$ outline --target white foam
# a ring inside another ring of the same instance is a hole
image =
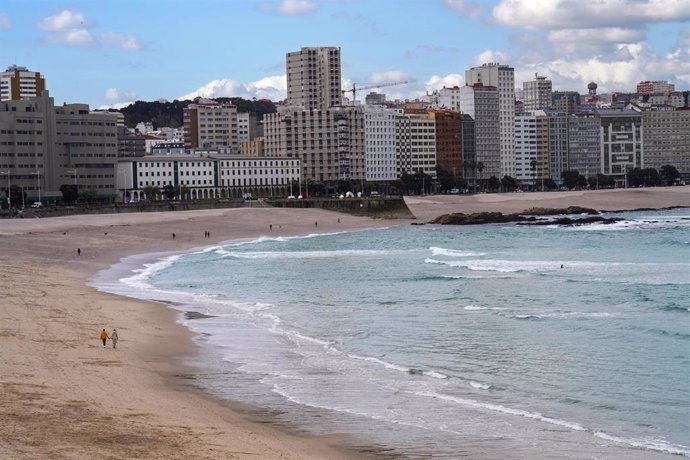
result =
[[[485,253],[466,251],[462,251],[456,250],[437,247],[430,247],[429,249],[433,256],[461,257],[477,257],[484,256]]]
[[[217,253],[223,257],[229,257],[241,259],[301,259],[324,258],[351,257],[374,256],[381,256],[390,255],[393,251],[373,250],[346,250],[324,251],[276,251],[254,252],[242,252],[236,251],[218,250]]]
[[[690,447],[687,446],[670,444],[663,440],[652,439],[650,440],[640,440],[625,438],[614,436],[601,432],[593,432],[594,436],[603,439],[610,441],[635,447],[678,455],[690,456]]]
[[[489,384],[481,383],[473,381],[469,381],[471,387],[472,386],[473,388],[485,390],[491,389],[493,387]]]
[[[479,409],[487,410],[534,419],[551,424],[566,427],[576,431],[588,431],[587,429],[576,423],[548,417],[536,412],[531,412],[519,409],[515,409],[495,404],[482,402],[433,392],[413,392],[416,394],[422,396],[430,397],[459,404]]]

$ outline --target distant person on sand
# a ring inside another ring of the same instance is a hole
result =
[[[269,228],[271,232],[272,230],[272,224],[269,224]]]
[[[77,249],[78,256],[80,256],[81,252],[80,248]]]
[[[112,334],[111,332],[110,338],[113,344],[113,348],[116,348],[116,345],[119,338],[116,329],[113,329]]]
[[[318,227],[318,223],[319,222],[315,221],[315,227]]]
[[[172,233],[172,239],[174,240],[176,236],[175,233]]]
[[[100,339],[102,340],[104,348],[106,345],[106,343],[109,338],[109,336],[105,329],[103,329],[100,334]]]

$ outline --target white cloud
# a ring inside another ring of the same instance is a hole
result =
[[[42,20],[38,25],[40,29],[52,32],[59,32],[72,29],[79,29],[84,27],[85,20],[83,15],[80,13],[68,10],[64,10],[54,16],[50,16]]]
[[[678,42],[678,46],[683,47],[690,47],[690,29],[685,29],[679,33]]]
[[[112,32],[106,32],[96,36],[90,31],[90,25],[82,13],[68,10],[64,10],[54,15],[45,18],[38,24],[38,28],[47,32],[46,41],[52,43],[59,43],[78,47],[93,46],[105,43],[113,43],[124,49],[131,50],[141,50],[143,47],[136,37]]]
[[[475,57],[474,64],[479,65],[486,63],[506,63],[510,57],[505,53],[500,51],[489,50],[485,50]]]
[[[143,47],[136,37],[132,35],[126,35],[115,33],[105,33],[100,36],[103,41],[113,42],[122,48],[132,50],[142,50]]]
[[[8,14],[3,12],[0,12],[0,30],[4,29],[8,29],[11,27],[10,23],[10,19]]]
[[[475,19],[482,15],[484,10],[484,6],[478,3],[470,2],[463,0],[444,0],[445,5],[470,17]]]
[[[500,23],[511,26],[529,29],[541,29],[586,28],[642,24],[660,22],[678,22],[690,19],[690,0],[600,0],[592,1],[570,0],[502,0],[493,10],[493,16]]]
[[[278,13],[288,15],[305,15],[313,12],[318,9],[318,5],[312,1],[308,0],[282,0],[278,2],[264,2],[259,4],[259,8],[265,11]]]
[[[368,80],[370,84],[369,86],[373,86],[374,84],[395,83],[399,82],[408,81],[409,77],[406,73],[401,71],[395,70],[389,70],[391,71],[375,72],[370,73]]]
[[[645,39],[645,34],[643,30],[637,29],[629,29],[614,27],[606,27],[602,28],[566,29],[550,31],[546,37],[550,42],[563,43],[600,42],[627,43],[632,43],[641,41]]]
[[[245,84],[228,78],[214,80],[191,92],[176,98],[180,100],[191,100],[197,97],[203,97],[207,98],[222,97],[263,98],[274,100],[281,100],[286,98],[287,88],[286,75],[274,76],[266,77],[256,81]]]
[[[107,88],[104,93],[104,97],[109,101],[116,102],[120,102],[130,100],[134,100],[137,98],[137,94],[133,92],[116,88]]]
[[[425,87],[427,91],[432,91],[440,89],[444,87],[448,87],[461,86],[464,84],[464,77],[460,74],[452,73],[444,76],[432,75],[425,83]]]

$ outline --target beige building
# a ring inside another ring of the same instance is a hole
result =
[[[359,180],[364,178],[364,117],[361,107],[348,106],[334,107],[324,110],[306,110],[299,106],[285,106],[276,113],[264,115],[264,155],[277,157],[281,156],[300,159],[302,167],[302,179],[310,179],[324,182],[340,180]]]
[[[252,140],[246,140],[240,142],[240,153],[243,155],[253,157],[258,157],[264,155],[264,141],[262,137],[259,137]]]
[[[183,116],[185,148],[210,148],[229,149],[233,152],[239,152],[238,127],[238,117],[237,108],[230,104],[223,104],[208,100],[202,100],[185,108]]]
[[[0,101],[17,100],[33,97],[40,96],[45,89],[45,80],[39,72],[30,71],[25,67],[13,65],[7,68],[5,72],[0,73]]]
[[[342,101],[340,47],[305,47],[299,51],[287,53],[286,58],[287,84],[287,95],[288,103],[292,105],[299,105],[308,110],[320,109],[322,110],[341,105]]]
[[[59,187],[64,184],[76,184],[82,192],[89,190],[102,199],[114,199],[115,193],[117,154],[118,150],[116,118],[107,114],[90,113],[88,104],[65,104],[56,108],[47,91],[43,91],[42,96],[4,102],[0,103],[0,172],[9,174],[11,185],[22,187],[26,193],[26,201],[53,201],[63,199]]]
[[[673,165],[682,175],[690,174],[690,110],[675,110],[669,107],[661,107],[642,111],[642,120],[644,135],[644,166],[659,170],[666,165]]]
[[[535,79],[530,81],[523,82],[523,93],[524,111],[529,112],[534,110],[547,109],[552,106],[552,82],[545,77],[535,74]]]

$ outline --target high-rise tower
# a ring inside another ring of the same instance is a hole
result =
[[[306,110],[321,109],[342,105],[340,47],[305,47],[299,51],[287,53],[286,57],[287,79],[287,89],[288,103],[303,106]]]
[[[488,63],[481,66],[468,69],[465,75],[466,85],[472,85],[481,84],[485,86],[492,86],[498,88],[499,104],[500,157],[501,176],[508,175],[512,177],[516,177],[516,165],[514,132],[515,114],[515,97],[514,68],[496,63]]]
[[[12,65],[4,72],[0,72],[0,101],[15,100],[19,100],[39,96],[45,89],[45,80],[39,72],[30,71],[25,67]]]

